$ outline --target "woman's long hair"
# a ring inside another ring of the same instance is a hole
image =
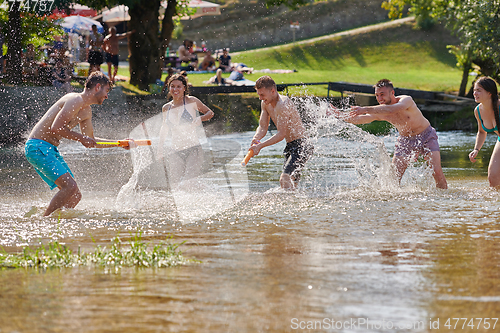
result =
[[[475,82],[479,85],[486,91],[490,93],[491,95],[492,105],[495,119],[496,125],[500,133],[500,127],[499,104],[499,99],[497,85],[496,81],[489,77],[481,77]]]

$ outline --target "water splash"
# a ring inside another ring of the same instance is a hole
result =
[[[156,156],[159,151],[159,136],[162,119],[161,114],[149,119],[135,128],[129,136],[133,138],[146,138],[152,140],[152,146],[147,149],[134,149],[131,155],[133,163],[133,174],[127,183],[121,189],[117,197],[116,204],[118,209],[165,210],[175,211],[178,220],[184,223],[193,222],[221,212],[230,208],[243,199],[248,194],[248,181],[246,169],[240,166],[240,162],[243,157],[241,145],[234,141],[215,137],[208,140],[201,125],[197,135],[198,145],[188,149],[196,149],[200,157],[194,162],[188,158],[183,162],[179,160],[179,151],[173,150],[168,141],[163,147],[164,158],[160,159]],[[187,169],[197,168],[197,173],[188,173]],[[185,167],[186,172],[178,172]]]
[[[385,141],[395,142],[395,135],[381,137],[368,133],[357,126],[346,122],[331,115],[331,104],[323,99],[309,96],[307,97],[293,97],[292,99],[299,109],[308,128],[309,135],[313,139],[315,146],[315,153],[308,165],[309,184],[315,191],[319,190],[327,195],[341,191],[357,188],[357,192],[361,191],[370,195],[383,193],[394,194],[404,191],[426,191],[433,188],[432,171],[426,164],[411,166],[406,170],[401,187],[395,173]],[[337,107],[346,112],[350,109],[352,101],[349,97],[341,100]]]

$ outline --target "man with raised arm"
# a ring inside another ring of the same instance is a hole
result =
[[[97,145],[94,136],[92,121],[92,111],[90,105],[95,104],[102,104],[107,97],[112,85],[109,80],[102,72],[94,72],[87,78],[83,93],[69,93],[60,98],[45,114],[32,130],[25,145],[25,155],[27,159],[44,181],[53,189],[57,187],[59,191],[55,194],[45,212],[43,216],[47,216],[59,208],[74,208],[81,199],[81,194],[70,170],[57,148],[62,138],[78,141],[87,148],[95,147],[100,148],[110,147],[110,145]],[[80,128],[80,133],[72,130],[78,124]],[[108,143],[111,140],[97,139]]]
[[[447,189],[447,183],[441,167],[441,160],[437,134],[435,130],[421,113],[411,96],[404,95],[396,96],[392,82],[386,79],[382,79],[374,86],[376,99],[380,105],[363,107],[357,106],[353,106],[345,121],[355,124],[365,124],[376,120],[389,122],[398,130],[399,134],[395,147],[394,157],[392,162],[394,167],[400,181],[411,160],[416,158],[422,153],[433,171],[433,175],[437,188]],[[335,115],[340,116],[339,111]]]
[[[103,48],[105,52],[105,59],[108,66],[108,76],[112,82],[115,82],[115,78],[117,74],[119,65],[119,40],[128,36],[135,32],[135,30],[130,31],[122,34],[117,34],[117,30],[114,26],[109,29],[109,33],[104,39],[103,44]],[[113,65],[113,73],[111,69]]]
[[[261,101],[261,113],[258,127],[252,141],[252,146],[248,149],[253,151],[257,156],[262,148],[273,145],[285,139],[287,144],[284,150],[285,160],[282,173],[280,177],[280,186],[285,189],[294,189],[298,183],[300,177],[300,173],[308,159],[312,156],[314,148],[306,136],[306,131],[296,107],[288,97],[278,94],[276,85],[273,79],[268,76],[262,76],[256,82],[255,87]],[[267,140],[260,142],[260,140],[266,136],[271,118],[277,129],[277,133]]]

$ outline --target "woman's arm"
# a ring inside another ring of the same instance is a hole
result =
[[[200,118],[201,121],[207,121],[211,119],[214,115],[214,112],[198,99],[199,98],[194,97],[190,97],[190,99],[194,99],[197,106],[197,110],[203,114]]]
[[[487,132],[483,130],[482,125],[479,119],[478,113],[477,112],[477,108],[474,108],[474,113],[476,120],[478,124],[478,131],[476,137],[474,148],[474,150],[469,153],[469,158],[472,163],[476,163],[476,158],[485,141],[487,136]]]

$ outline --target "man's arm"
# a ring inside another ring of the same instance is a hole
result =
[[[252,144],[255,144],[261,140],[266,134],[268,130],[270,120],[270,116],[265,107],[264,103],[262,101],[261,106],[261,113],[259,121],[259,125],[254,136],[252,140]]]
[[[344,119],[345,121],[356,125],[361,124],[367,124],[377,120],[383,120],[378,117],[379,116],[368,114],[362,114],[364,115],[350,116]]]
[[[400,112],[410,108],[414,105],[413,99],[409,96],[400,96],[398,102],[394,104],[388,105],[366,106],[366,107],[353,106],[352,111],[348,114],[353,117],[359,115],[365,114],[376,115],[382,116]]]
[[[89,106],[87,112],[84,113],[90,116],[81,120],[79,124],[81,133],[85,136],[91,138],[95,141],[104,142],[116,142],[117,140],[106,139],[102,138],[96,138],[94,135],[93,126],[91,116],[91,110]],[[97,144],[92,147],[97,148],[113,148],[117,145],[102,144]],[[131,141],[128,146],[122,147],[127,150],[131,148],[136,148],[136,146],[132,139],[125,139]],[[90,146],[86,148],[91,148]]]
[[[282,110],[276,110],[277,118],[275,124],[278,131],[272,137],[265,141],[256,145],[251,147],[255,155],[258,155],[261,149],[265,147],[273,145],[285,139],[287,130],[287,126],[289,126],[288,120],[290,119],[289,112],[297,112],[291,100],[287,100],[280,108]],[[261,138],[266,135],[264,134]],[[269,121],[266,123],[269,124]],[[267,134],[267,127],[266,132]]]
[[[59,136],[66,138],[70,140],[77,141],[81,143],[88,148],[95,147],[95,141],[92,136],[81,134],[71,130],[68,126],[69,122],[76,117],[78,113],[82,108],[83,102],[80,97],[75,97],[65,102],[63,106],[56,117],[50,129],[53,133]],[[90,109],[90,105],[86,107]],[[84,133],[83,129],[80,130]]]
[[[116,34],[117,37],[121,39],[127,37],[135,32],[135,28],[134,30],[121,34]]]

